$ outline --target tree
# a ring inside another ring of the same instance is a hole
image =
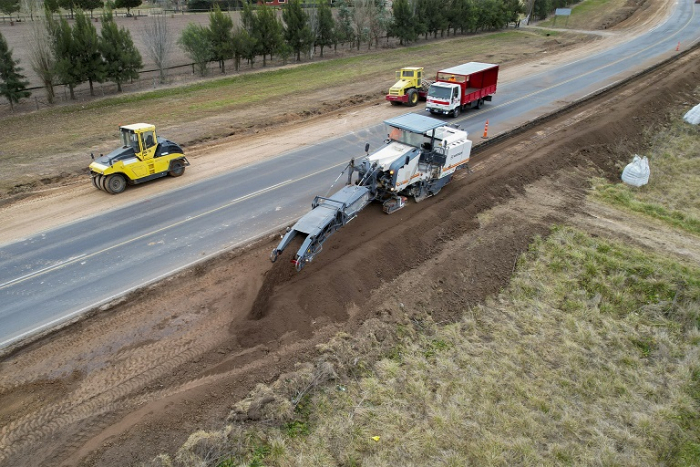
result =
[[[237,27],[232,36],[232,40],[234,63],[235,69],[237,72],[240,68],[241,59],[244,58],[250,62],[253,60],[256,54],[257,45],[256,40],[244,27]]]
[[[338,17],[336,33],[336,40],[342,43],[350,43],[350,48],[352,48],[354,41],[354,30],[352,16],[352,10],[346,0],[338,0]]]
[[[11,110],[14,110],[14,103],[18,103],[20,99],[29,97],[32,94],[26,89],[29,83],[21,73],[22,68],[18,66],[20,60],[13,60],[12,53],[4,37],[0,32],[0,93],[9,101]]]
[[[41,81],[46,93],[49,104],[53,104],[55,95],[53,86],[55,77],[55,60],[51,46],[51,39],[45,22],[40,21],[32,23],[32,38],[29,45],[29,56],[31,67]]]
[[[229,59],[233,57],[233,49],[232,34],[233,22],[231,17],[222,13],[218,5],[215,5],[214,9],[210,14],[210,24],[209,26],[210,40],[212,47],[212,56],[213,60],[217,60],[222,73],[225,73],[225,60]]]
[[[75,100],[74,87],[83,82],[82,65],[76,52],[76,48],[73,44],[74,39],[72,29],[65,18],[61,17],[58,21],[54,20],[48,8],[46,13],[47,23],[47,27],[51,40],[51,46],[55,60],[55,65],[54,70],[57,77],[61,82],[69,87],[71,100]]]
[[[504,0],[504,9],[506,13],[506,22],[517,22],[521,14],[525,11],[523,3],[519,0]]]
[[[20,11],[20,0],[0,0],[0,11],[7,14],[11,16],[14,13]]]
[[[211,44],[209,37],[209,32],[207,28],[194,23],[189,23],[183,30],[177,43],[182,47],[185,53],[197,66],[200,76],[205,76],[207,73],[207,63],[212,59]]]
[[[330,47],[335,42],[336,32],[336,26],[330,5],[329,0],[321,0],[319,4],[318,13],[318,26],[316,34],[315,45],[320,46],[320,57],[323,58],[323,51],[326,46]]]
[[[283,42],[282,27],[273,9],[265,4],[262,4],[257,11],[257,21],[256,28],[254,32],[254,36],[257,42],[258,51],[263,57],[263,66],[266,66],[266,54],[271,56],[279,50]]]
[[[452,4],[450,9],[453,20],[453,25],[455,32],[458,28],[463,35],[467,31],[471,31],[475,29],[476,25],[476,20],[475,7],[472,0],[452,0]]]
[[[105,77],[105,64],[100,51],[100,42],[95,28],[88,18],[82,10],[76,10],[75,15],[75,23],[73,29],[73,46],[79,62],[79,66],[83,73],[81,81],[89,81],[90,93],[94,97],[94,82],[103,82]]]
[[[392,37],[398,38],[401,45],[415,41],[418,37],[416,25],[416,17],[408,0],[395,0],[392,6],[394,20],[388,32]]]
[[[387,30],[391,22],[391,18],[387,9],[386,8],[386,0],[365,0],[366,7],[368,10],[368,16],[369,42],[368,46],[369,48],[373,42],[377,47],[381,37]]]
[[[533,10],[533,15],[536,19],[541,20],[545,20],[549,11],[551,11],[552,7],[552,0],[535,0]]]
[[[47,12],[54,13],[58,12],[59,8],[60,8],[58,0],[44,0],[44,9],[49,11]]]
[[[172,37],[168,32],[167,17],[165,14],[152,16],[142,31],[142,38],[149,56],[153,61],[158,69],[160,83],[165,83],[165,74],[168,63],[168,57],[172,49],[173,42]]]
[[[282,15],[285,25],[285,39],[287,43],[296,54],[298,62],[301,60],[301,51],[306,50],[314,43],[314,36],[308,23],[308,15],[304,11],[299,0],[291,0],[283,10]]]
[[[75,0],[75,5],[79,8],[85,11],[90,11],[90,17],[92,18],[94,9],[102,8],[104,6],[104,2],[101,0]]]
[[[368,17],[367,10],[363,4],[364,0],[357,0],[353,2],[352,15],[352,22],[354,30],[354,36],[357,50],[359,51],[362,41],[366,39],[369,31],[368,26]]]
[[[253,67],[259,48],[257,32],[258,18],[256,14],[253,10],[249,0],[244,0],[241,16],[242,28],[248,33],[243,38],[245,41],[245,47],[242,51],[242,55],[248,62],[251,67]]]
[[[35,11],[38,11],[41,7],[39,0],[20,0],[20,10],[25,12],[29,14],[31,22],[34,21],[34,15]]]
[[[74,9],[76,8],[75,1],[76,0],[57,0],[58,5],[59,7],[70,11],[70,18],[73,19],[74,17]]]
[[[127,15],[129,16],[131,15],[130,10],[139,6],[142,4],[142,0],[115,0],[115,8],[126,8],[127,10]]]
[[[122,91],[121,84],[129,80],[138,79],[139,73],[137,71],[143,67],[142,59],[140,54],[134,44],[129,31],[123,27],[119,29],[113,17],[112,12],[109,10],[103,14],[102,19],[103,24],[101,33],[100,48],[101,53],[104,60],[105,74],[106,78],[116,83],[118,92]]]

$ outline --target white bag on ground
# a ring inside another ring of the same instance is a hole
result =
[[[700,104],[698,104],[686,113],[683,118],[685,122],[696,125],[700,125]]]
[[[622,181],[627,184],[638,187],[642,186],[648,183],[650,172],[649,164],[647,157],[641,157],[637,155],[634,155],[633,161],[625,167],[622,173]]]

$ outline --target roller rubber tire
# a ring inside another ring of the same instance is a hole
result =
[[[114,174],[107,177],[104,183],[106,190],[107,191],[112,194],[118,194],[124,191],[126,187],[126,180],[123,175],[119,174]]]
[[[92,174],[91,177],[91,181],[94,187],[98,189],[99,189],[99,187],[97,183],[98,179],[99,178],[96,178],[101,176],[97,174]]]
[[[106,188],[105,183],[107,178],[108,177],[103,175],[98,182],[98,184],[101,190],[107,192],[108,192]]]
[[[170,170],[169,170],[168,174],[172,177],[178,177],[184,174],[185,170],[185,165],[181,162],[183,161],[176,160],[171,162]]]

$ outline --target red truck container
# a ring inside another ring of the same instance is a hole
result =
[[[499,65],[476,62],[470,62],[465,64],[438,71],[435,82],[431,84],[426,97],[426,109],[433,114],[443,114],[457,117],[461,111],[470,108],[479,108],[486,101],[491,101],[493,95],[496,91]]]

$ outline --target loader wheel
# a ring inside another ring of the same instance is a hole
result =
[[[114,174],[107,177],[104,183],[106,191],[112,194],[118,194],[124,191],[126,187],[126,181],[123,175],[119,174]]]
[[[410,89],[407,94],[408,94],[408,105],[411,106],[416,106],[418,102],[419,96],[416,90],[414,89]]]
[[[170,169],[168,173],[170,176],[174,177],[178,177],[184,174],[185,170],[185,167],[181,160],[176,160],[171,162]]]

